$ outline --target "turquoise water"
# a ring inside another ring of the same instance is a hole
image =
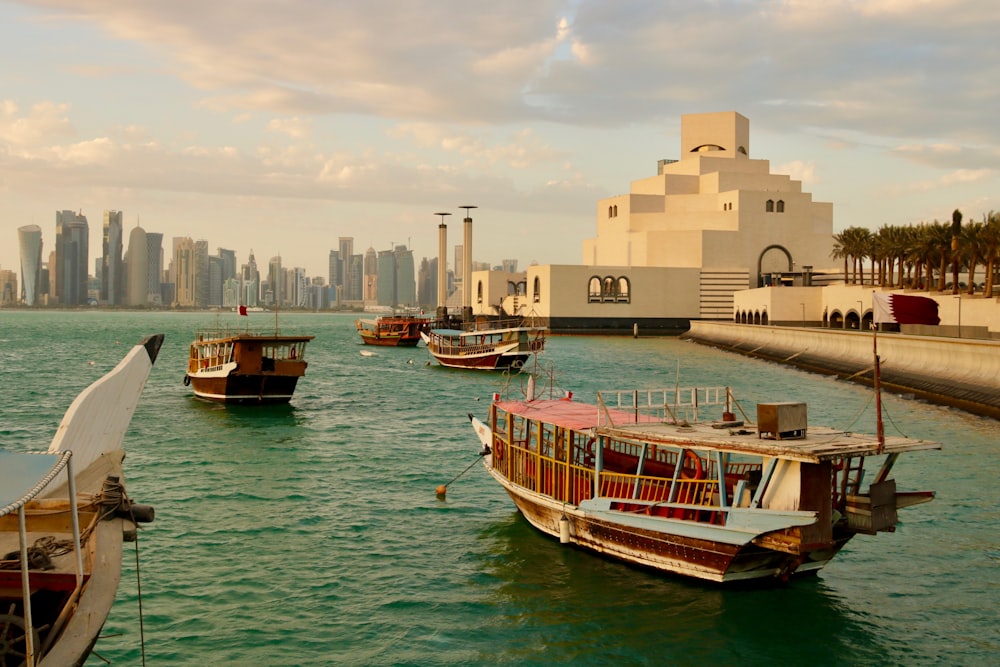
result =
[[[534,532],[478,464],[466,472],[479,448],[465,414],[483,415],[500,376],[429,367],[426,349],[377,349],[374,357],[363,357],[350,315],[283,314],[282,331],[316,335],[307,352],[310,366],[289,407],[229,408],[195,401],[183,383],[187,346],[197,328],[217,324],[211,314],[0,311],[0,383],[3,409],[0,444],[11,450],[45,449],[73,396],[115,364],[144,334],[164,332],[166,340],[126,438],[128,491],[136,501],[155,505],[157,520],[140,531],[137,584],[135,545],[126,545],[122,585],[97,651],[113,665],[141,664],[138,588],[141,584],[146,665],[544,665],[793,664],[844,665],[995,664],[1000,645],[997,627],[1000,574],[998,422],[887,395],[888,431],[941,441],[944,450],[904,456],[895,470],[902,489],[936,489],[935,502],[903,511],[897,533],[857,537],[821,575],[770,590],[730,590],[638,570],[565,547]],[[745,408],[759,401],[806,400],[811,422],[865,431],[875,428],[871,395],[860,387],[672,339],[552,337],[541,360],[556,367],[558,383],[588,401],[599,390],[703,384],[730,384]],[[434,488],[455,478],[442,502]],[[273,321],[261,314],[251,321],[265,325]]]

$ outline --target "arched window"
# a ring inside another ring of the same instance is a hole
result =
[[[784,212],[784,201],[782,200],[778,200],[777,202],[777,206],[776,210],[779,214]]]
[[[600,278],[596,276],[594,276],[589,279],[588,290],[588,302],[600,302],[602,299],[602,282]]]
[[[606,300],[610,298],[613,299],[615,292],[615,286],[616,286],[614,278],[610,276],[606,276],[603,280],[602,291],[602,297]]]
[[[481,304],[483,301],[483,286],[482,281],[478,281],[477,286],[477,303]]]
[[[507,295],[517,295],[517,287],[516,283],[512,281],[507,281]]]
[[[766,201],[766,212],[774,212],[774,201],[770,199]]]
[[[614,205],[613,208],[613,216],[616,217],[618,216],[618,209],[617,205]]]
[[[526,281],[519,281],[516,286],[517,292],[518,295],[523,296],[527,296],[527,286]]]
[[[533,282],[532,299],[534,303],[538,303],[540,300],[540,277],[535,276]]]
[[[629,303],[630,301],[630,284],[628,278],[624,277],[619,277],[617,281],[617,295],[616,302]]]
[[[608,218],[612,218],[613,216],[613,207],[609,205],[608,210]]]

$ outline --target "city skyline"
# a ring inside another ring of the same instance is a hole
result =
[[[681,114],[734,110],[754,119],[753,157],[762,156],[834,209],[834,230],[947,220],[956,208],[972,220],[1000,207],[995,91],[988,86],[996,58],[995,34],[1000,8],[985,1],[685,3],[562,1],[512,2],[481,9],[447,2],[417,7],[297,2],[254,8],[222,0],[206,12],[181,4],[16,0],[0,4],[0,269],[19,270],[15,230],[34,223],[50,234],[53,211],[69,209],[89,215],[91,249],[102,245],[97,222],[104,210],[124,211],[124,234],[138,223],[165,235],[246,239],[246,245],[322,276],[326,249],[352,228],[360,246],[384,249],[406,241],[417,257],[436,257],[437,211],[450,211],[449,237],[458,237],[463,205],[475,205],[476,255],[484,260],[579,264],[583,242],[595,236],[595,202],[620,193],[675,154]]]

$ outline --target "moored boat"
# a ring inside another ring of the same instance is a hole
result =
[[[448,367],[487,370],[517,369],[523,367],[530,358],[543,350],[545,342],[545,328],[527,325],[522,320],[504,321],[472,322],[460,329],[448,328],[435,328],[421,334],[430,353],[440,365]]]
[[[416,346],[421,340],[421,332],[426,331],[430,325],[430,321],[427,317],[404,315],[388,315],[372,319],[360,319],[355,321],[356,328],[364,344],[377,346],[410,347]]]
[[[567,399],[501,400],[496,395],[485,423],[469,415],[483,447],[484,465],[534,527],[560,541],[640,566],[716,582],[785,578],[823,568],[854,535],[895,531],[898,509],[932,500],[933,492],[899,492],[890,474],[900,454],[940,448],[937,443],[902,437],[870,436],[807,424],[805,403],[758,404],[755,425],[745,414],[738,421],[732,411],[735,403],[727,387],[598,393],[596,405]],[[715,419],[698,420],[713,409]]]
[[[164,336],[155,334],[136,345],[115,368],[84,390],[70,405],[46,453],[13,453],[0,449],[0,661],[0,665],[38,665],[58,667],[82,665],[91,652],[115,598],[120,577],[123,541],[135,538],[136,521],[152,521],[152,507],[133,504],[125,492],[122,470],[124,437]]]
[[[189,358],[184,383],[191,386],[196,397],[217,402],[246,405],[287,403],[292,397],[300,377],[304,377],[308,364],[305,357],[307,343],[315,338],[310,335],[281,335],[277,330],[269,333],[221,328],[200,331],[189,347]]]

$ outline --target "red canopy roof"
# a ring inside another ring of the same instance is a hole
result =
[[[560,400],[509,401],[496,401],[498,409],[527,418],[579,431],[584,431],[597,426],[599,422],[603,425],[609,425],[605,412],[596,405],[562,399]],[[610,408],[606,411],[615,425],[637,422],[634,413]],[[639,422],[660,421],[645,415],[639,415]]]

